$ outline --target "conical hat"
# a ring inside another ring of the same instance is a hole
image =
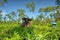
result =
[[[32,19],[31,19],[27,16],[21,19],[26,20],[27,18],[30,22]]]
[[[28,18],[21,18],[24,20],[28,19],[30,21],[32,20]]]

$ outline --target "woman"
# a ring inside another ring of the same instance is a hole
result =
[[[29,27],[30,25],[30,23],[31,19],[27,18],[23,18],[24,22],[22,23],[22,27],[26,26]]]

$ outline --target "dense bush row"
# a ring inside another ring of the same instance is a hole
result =
[[[59,40],[60,36],[60,27],[52,27],[39,25],[35,25],[30,27],[21,27],[21,25],[19,24],[10,24],[6,25],[8,24],[2,25],[4,24],[0,25],[0,40],[26,40],[24,39],[29,40]]]

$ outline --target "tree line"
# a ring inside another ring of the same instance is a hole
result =
[[[54,19],[56,20],[54,21],[60,21],[60,9],[59,11],[60,7],[60,6],[48,6],[44,8],[40,8],[38,9],[38,13],[39,13],[41,14],[37,16],[36,19],[37,20],[41,20],[46,21],[49,20],[47,21],[51,20],[50,21]],[[17,9],[17,13],[18,12],[17,14],[15,11],[13,11],[5,15],[6,16],[2,18],[2,11],[4,10],[0,10],[0,20],[1,22],[3,18],[4,21],[7,21],[8,18],[8,21],[18,21],[16,20],[21,21],[22,18],[28,15],[25,14],[25,10],[23,9]],[[36,3],[33,2],[25,4],[26,8],[28,8],[30,12],[33,12],[34,13],[35,8],[35,4]],[[2,0],[1,2],[5,2],[4,3],[9,1],[5,0]],[[4,4],[2,4],[0,2],[1,5],[0,6]],[[46,15],[50,14],[49,15],[49,16]],[[57,9],[56,10],[56,8],[57,8]],[[17,17],[17,18],[16,19],[16,17]]]

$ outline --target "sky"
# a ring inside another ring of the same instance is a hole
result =
[[[55,0],[12,0],[8,0],[8,3],[5,3],[4,6],[0,6],[0,10],[3,10],[2,14],[5,15],[7,13],[11,13],[9,12],[15,11],[17,14],[17,9],[24,9],[27,16],[28,14],[28,17],[32,17],[36,18],[38,14],[39,15],[41,13],[38,13],[39,8],[41,8],[49,6],[55,6]],[[25,4],[29,2],[33,2],[34,1],[35,3],[35,11],[32,13],[30,12],[28,8],[26,8]]]

